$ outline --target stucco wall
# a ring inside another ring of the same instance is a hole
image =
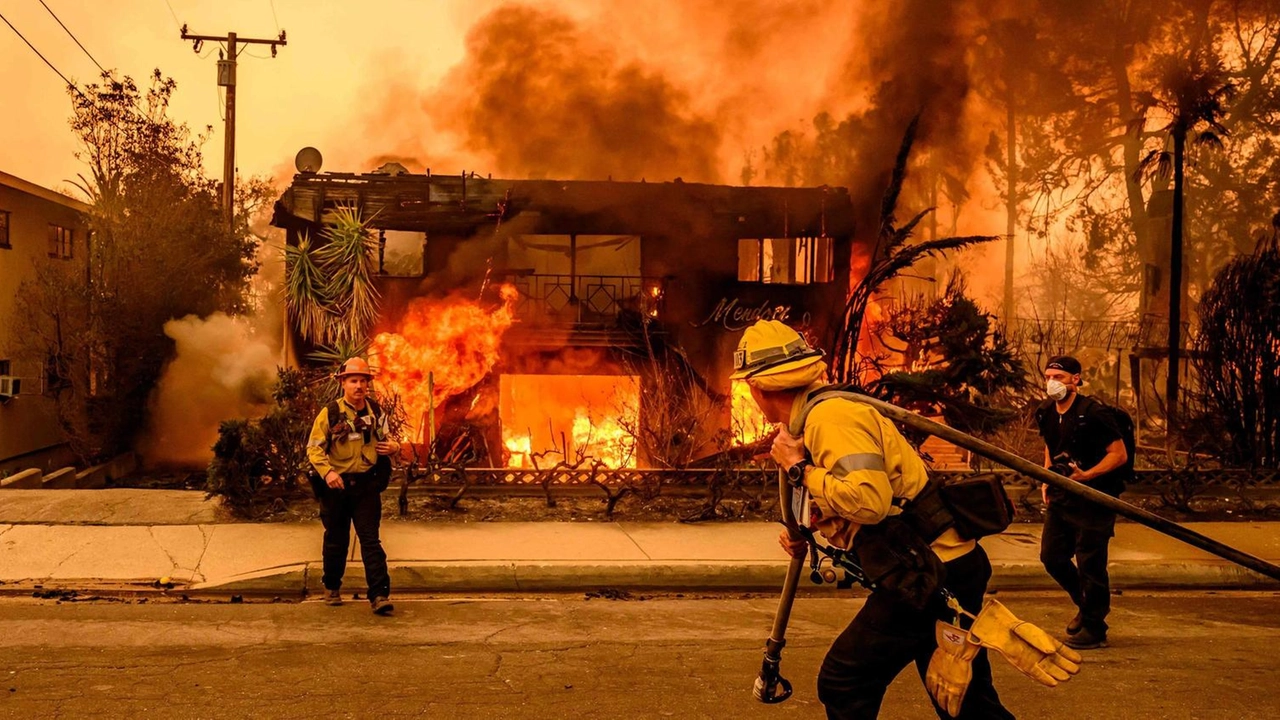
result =
[[[0,247],[0,360],[9,360],[11,374],[22,378],[22,395],[0,405],[0,466],[16,458],[30,456],[32,466],[41,466],[43,456],[54,454],[65,442],[58,426],[54,399],[42,393],[42,360],[26,346],[15,325],[19,294],[24,281],[32,277],[38,263],[73,263],[79,268],[87,268],[86,247],[88,228],[78,203],[58,200],[50,191],[27,185],[9,175],[0,178],[0,210],[9,213],[9,247]],[[49,258],[48,228],[51,223],[73,230],[72,257],[68,260]]]

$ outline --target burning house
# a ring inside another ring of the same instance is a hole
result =
[[[381,298],[370,351],[382,390],[399,395],[418,441],[449,462],[485,467],[550,467],[560,462],[601,463],[610,467],[672,467],[756,438],[762,432],[745,387],[733,388],[728,380],[738,332],[759,318],[779,319],[804,328],[817,340],[829,340],[839,322],[849,278],[853,233],[851,198],[845,189],[736,187],[674,182],[499,180],[472,175],[411,174],[394,165],[370,174],[300,172],[276,205],[273,224],[286,230],[289,245],[321,236],[327,212],[344,206],[357,209],[377,242],[375,285]],[[295,356],[302,357],[307,349],[294,329]]]

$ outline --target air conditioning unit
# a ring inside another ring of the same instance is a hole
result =
[[[7,400],[19,395],[21,391],[21,378],[10,376],[0,376],[0,401]]]

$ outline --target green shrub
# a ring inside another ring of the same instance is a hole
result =
[[[321,405],[316,385],[302,371],[281,368],[273,392],[274,404],[263,417],[255,419],[237,419],[224,421],[219,428],[219,436],[213,448],[214,456],[208,467],[206,489],[210,497],[218,495],[233,512],[246,517],[258,517],[267,512],[283,510],[292,501],[305,497],[308,491],[306,481],[310,468],[306,454],[306,444],[311,425]]]

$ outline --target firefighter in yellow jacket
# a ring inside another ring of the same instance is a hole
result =
[[[387,488],[391,470],[390,457],[400,451],[400,444],[389,436],[386,416],[368,393],[373,374],[366,361],[359,357],[346,360],[335,376],[341,386],[342,396],[321,410],[314,421],[307,447],[308,457],[315,471],[310,481],[320,504],[320,515],[324,527],[323,550],[323,584],[326,589],[326,602],[331,605],[342,605],[341,588],[348,553],[350,528],[354,527],[360,546],[367,584],[367,597],[375,614],[386,615],[394,610],[390,599],[390,582],[385,553],[380,542],[381,492]]]
[[[800,437],[792,437],[788,427],[823,383],[827,367],[821,352],[812,348],[798,332],[778,321],[760,321],[746,330],[735,355],[733,379],[746,381],[758,406],[769,421],[778,424],[779,432],[771,453],[793,486],[807,488],[812,499],[809,523],[833,545],[849,550],[860,528],[880,523],[920,493],[929,479],[923,461],[891,422],[867,405],[836,397],[811,406]],[[818,679],[818,693],[829,718],[875,718],[889,684],[907,666],[914,663],[923,680],[937,646],[936,623],[954,615],[939,595],[919,610],[887,592],[875,589],[850,624],[833,643],[823,662]],[[944,587],[970,612],[978,614],[992,569],[986,554],[975,541],[962,539],[952,527],[928,543],[945,568]],[[960,643],[960,651],[968,655],[956,666],[972,665],[972,677],[946,710],[934,701],[939,717],[1011,718],[992,685],[991,670],[985,649]],[[790,555],[803,556],[808,544],[784,531],[779,541]],[[931,687],[930,696],[946,698]]]

